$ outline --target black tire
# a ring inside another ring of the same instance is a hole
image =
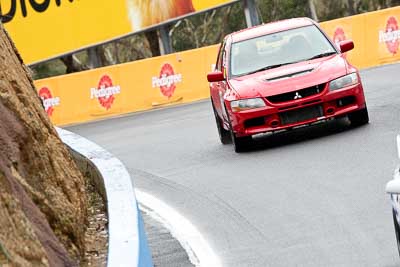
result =
[[[227,130],[223,128],[222,122],[214,107],[213,102],[212,103],[213,111],[216,122],[219,138],[222,144],[229,144],[233,141],[231,141],[230,131]]]
[[[400,257],[400,227],[398,223],[396,217],[395,212],[392,208],[393,220],[395,231],[397,243],[397,247],[399,255]]]
[[[250,136],[241,137],[237,137],[233,131],[232,130],[230,131],[231,135],[232,143],[234,147],[234,150],[237,154],[246,150],[250,144],[252,140],[252,137]]]
[[[360,126],[369,123],[369,117],[367,107],[363,108],[365,109],[358,110],[348,115],[348,117],[350,121],[352,126]]]
[[[237,137],[233,131],[232,126],[230,121],[229,120],[229,125],[230,129],[229,134],[230,132],[230,138],[232,143],[234,147],[234,151],[237,153],[239,153],[245,151],[248,147],[249,145],[252,141],[252,137],[250,136],[241,137]],[[229,113],[226,111],[226,107],[224,107],[227,114]]]

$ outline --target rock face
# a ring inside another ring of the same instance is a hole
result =
[[[11,40],[0,23],[0,265],[9,263],[13,266],[77,266],[84,248],[83,240],[84,236],[86,204],[84,179],[77,168],[65,146],[60,140],[45,112],[34,88],[30,75],[19,56]]]

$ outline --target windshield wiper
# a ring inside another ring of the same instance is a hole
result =
[[[280,67],[286,65],[288,65],[298,63],[304,61],[312,60],[315,59],[329,56],[334,54],[338,54],[336,52],[330,51],[332,52],[328,52],[319,54],[307,59],[297,61],[284,63],[280,64],[272,65],[268,66],[252,71],[238,75],[239,76],[249,75],[252,74],[262,71]]]
[[[280,67],[286,65],[292,64],[294,63],[298,63],[296,62],[287,62],[289,63],[285,63],[273,65],[267,66],[253,71],[242,74],[241,76],[244,75],[248,75],[256,73],[262,71],[266,70]]]
[[[335,52],[325,52],[327,53],[323,53],[319,54],[307,59],[307,60],[311,60],[319,58],[326,57],[337,53]]]

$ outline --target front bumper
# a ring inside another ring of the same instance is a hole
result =
[[[396,219],[398,223],[399,226],[400,224],[400,166],[397,166],[396,170],[395,168],[393,179],[387,183],[386,188],[386,192],[390,195],[392,206],[393,211]],[[397,146],[398,158],[400,158],[400,135],[398,135],[397,138]]]
[[[230,108],[229,102],[226,103],[233,130],[238,137],[243,136],[255,135],[256,134],[293,128],[298,126],[310,124],[323,120],[347,115],[347,114],[366,107],[364,94],[362,84],[359,84],[333,91],[329,91],[327,85],[325,89],[319,94],[295,100],[288,101],[283,103],[271,103],[265,97],[266,107],[238,112],[233,112]]]
[[[400,195],[398,194],[390,194],[393,211],[394,211],[396,219],[399,225],[400,225]],[[395,169],[394,179],[395,181],[399,181],[400,179],[400,171],[399,167]]]

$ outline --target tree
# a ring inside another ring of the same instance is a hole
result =
[[[197,48],[218,43],[228,34],[246,27],[242,3],[237,3],[232,5],[193,16],[184,19],[175,23],[170,32],[172,39],[172,45],[175,51],[180,51]]]

